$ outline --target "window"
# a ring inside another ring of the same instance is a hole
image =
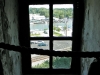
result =
[[[31,1],[25,3],[25,8],[26,6],[27,10],[26,9],[20,10],[26,12],[23,14],[22,12],[21,15],[22,16],[27,16],[26,18],[24,17],[24,21],[22,18],[21,21],[21,22],[25,22],[24,25],[20,26],[20,28],[25,25],[26,27],[22,29],[20,29],[21,41],[21,45],[28,46],[28,47],[41,49],[53,51],[67,51],[65,52],[72,51],[80,51],[80,41],[82,26],[79,24],[82,24],[81,17],[83,17],[79,14],[83,11],[79,10],[79,5],[78,7],[79,2],[71,0],[65,1],[62,0],[62,3],[58,1],[53,3],[47,2],[48,3],[39,2],[33,3],[35,2]],[[23,72],[32,74],[45,73],[47,70],[49,74],[50,73],[54,72],[60,74],[68,73],[71,74],[73,73],[74,75],[75,73],[79,74],[80,70],[80,58],[68,57],[59,57],[42,55],[32,54],[22,54],[22,64]],[[23,6],[24,8],[24,5]]]
[[[49,50],[53,51],[51,50],[58,51],[72,51],[72,39],[68,40],[63,40],[63,37],[72,37],[72,30],[73,14],[73,4],[53,4],[53,13],[52,11],[53,16],[50,18],[53,18],[53,23],[50,23],[49,12],[50,11],[49,6],[50,5],[47,4],[43,5],[29,5],[29,12],[30,28],[30,37],[34,39],[34,40],[30,40],[31,49],[32,48],[45,49]],[[49,58],[49,56],[32,54],[31,57],[31,63],[32,68],[50,68],[52,65],[52,67],[54,69],[69,69],[71,66],[71,58],[65,57],[58,57],[50,56]],[[39,40],[35,40],[34,38],[35,37],[39,37]],[[46,40],[44,40],[44,39],[45,36],[45,39],[48,38],[50,39]],[[52,59],[52,64],[51,66],[50,60],[51,61]],[[50,45],[52,46],[50,49]],[[58,40],[55,39],[58,38]],[[53,41],[53,45],[52,43]],[[60,37],[62,38],[59,38]]]

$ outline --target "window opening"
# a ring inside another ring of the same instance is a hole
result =
[[[52,49],[58,51],[72,51],[72,41],[73,43],[72,39],[68,40],[67,37],[72,37],[73,27],[73,4],[53,4],[52,8],[49,7],[49,4],[44,4],[40,5],[29,5],[29,15],[30,31],[30,37],[35,39],[33,40],[30,40],[30,47],[33,48],[44,49],[53,51],[52,50]],[[60,69],[58,68],[70,69],[71,67],[71,57],[59,57],[49,56],[41,55],[31,54],[31,67],[34,68],[47,68]],[[58,38],[58,40],[54,40],[53,37],[54,37]],[[49,39],[48,40],[44,40],[43,36],[44,37]],[[37,38],[38,36],[38,40],[37,40],[34,38]],[[63,38],[66,37],[65,41]],[[53,46],[53,48],[49,48],[51,47]],[[51,37],[52,39],[52,40],[50,39]],[[49,20],[54,20],[52,21]],[[49,22],[54,22],[52,23]],[[62,37],[60,38],[58,37]]]
[[[54,69],[58,69],[61,68],[66,69],[70,69],[71,67],[71,57],[54,57],[53,55],[53,65],[52,65]],[[60,51],[64,51],[69,52],[67,51],[72,51],[72,41],[68,40],[69,41],[63,40],[54,40],[53,43],[53,50]]]
[[[72,30],[73,18],[73,5],[71,4],[54,4],[53,7],[53,36],[58,37],[72,37],[72,32],[73,28]]]
[[[31,61],[32,63],[31,64],[32,68],[49,68],[49,56],[43,55],[31,54]],[[30,41],[31,48],[35,48],[40,49],[49,50],[49,41],[47,40],[34,40]],[[42,65],[42,63],[43,63],[43,64]]]
[[[30,37],[48,37],[49,35],[49,5],[47,4],[45,5],[29,5],[29,13],[30,27]]]

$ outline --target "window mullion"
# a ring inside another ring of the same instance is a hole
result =
[[[50,7],[50,12],[49,13],[50,17],[49,17],[50,19],[49,22],[50,20],[49,25],[49,30],[50,42],[50,50],[52,54],[53,48],[53,4],[51,2]],[[50,55],[50,69],[52,69],[52,55]]]

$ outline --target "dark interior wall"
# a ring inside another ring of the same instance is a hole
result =
[[[76,74],[26,74],[29,75],[78,75]]]
[[[19,19],[19,44],[20,44],[20,46],[30,47],[30,34],[29,33],[31,32],[29,31],[29,14],[28,14],[28,0],[18,0],[18,5],[19,5],[19,18],[18,19]],[[27,73],[28,71],[30,71],[31,64],[30,63],[31,63],[31,58],[30,58],[30,54],[28,54],[28,52],[25,52],[21,54],[21,57],[22,57],[22,72],[23,74]],[[26,60],[27,60],[27,61]],[[26,61],[26,62],[25,62]]]
[[[4,42],[4,43],[18,46],[19,44],[18,28],[19,23],[18,22],[18,4],[17,0],[0,0],[0,42]],[[21,62],[21,54],[17,52],[5,50],[4,49],[0,49],[0,59],[2,63],[3,69],[3,71],[4,75],[22,75]]]
[[[91,52],[92,51],[100,51],[100,34],[99,36],[100,32],[100,0],[84,0],[85,2],[85,13],[84,26],[82,34],[82,50],[83,52],[87,51]],[[81,59],[81,75],[87,75],[88,73],[88,71],[90,67],[91,62],[93,62],[94,58],[85,58]]]

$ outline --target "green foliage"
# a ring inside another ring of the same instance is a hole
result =
[[[53,26],[53,30],[56,30],[56,26]]]
[[[59,27],[55,26],[53,26],[53,30],[55,30],[59,32],[61,29]]]
[[[33,34],[31,32],[30,36],[32,37],[33,36],[38,36],[36,37],[40,36],[40,33],[36,34],[37,33]]]
[[[71,65],[71,58],[69,57],[70,58],[62,57],[53,57],[53,68],[64,68],[69,69]],[[41,64],[39,64],[33,67],[34,68],[49,68],[49,61],[47,60]]]
[[[73,9],[71,8],[58,8],[60,9],[56,8],[53,10],[53,16],[61,19],[67,17],[68,17],[68,18],[73,16]]]
[[[44,17],[49,17],[49,10],[45,8],[29,8],[29,14],[38,14],[46,16]]]
[[[69,69],[71,64],[71,58],[61,57],[54,57],[53,62],[53,68],[65,68]]]
[[[44,31],[47,30],[49,29],[44,29]]]
[[[68,28],[65,26],[64,25],[63,30],[66,30]]]
[[[39,65],[39,64],[32,68],[49,68],[49,61],[45,61],[45,62]]]
[[[73,17],[73,9],[71,8],[56,8],[54,9],[53,10],[53,17],[56,17],[61,19],[66,17],[71,18],[69,17]],[[45,17],[49,17],[49,9],[43,8],[29,8],[29,14],[38,14],[39,12],[40,15],[44,15]]]
[[[53,34],[56,36],[61,36],[63,35],[59,33],[54,31]]]

